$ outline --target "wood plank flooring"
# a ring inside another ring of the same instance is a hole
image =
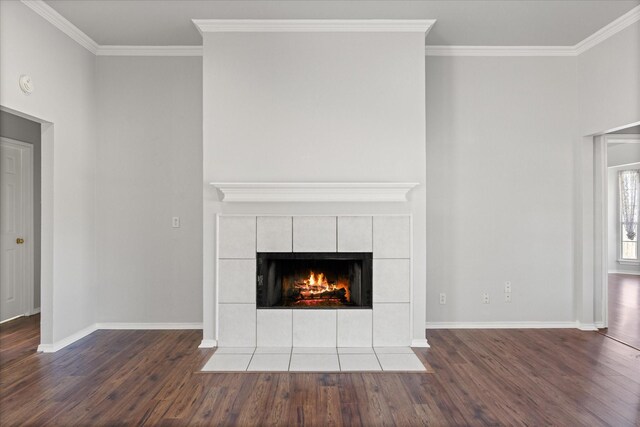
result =
[[[602,331],[607,335],[626,343],[640,350],[640,276],[624,274],[608,274],[608,314],[609,320],[608,328]]]
[[[221,374],[197,372],[214,351],[196,348],[201,338],[201,331],[98,331],[54,354],[35,354],[38,320],[31,317],[0,326],[0,426],[27,425],[133,425],[166,426],[204,425],[343,425],[386,426],[434,425],[438,426],[489,425],[640,426],[640,352],[597,333],[574,330],[434,330],[427,333],[432,348],[418,351],[419,356],[431,365],[434,373],[357,373],[309,374],[305,373]]]

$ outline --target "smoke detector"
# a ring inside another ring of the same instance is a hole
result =
[[[19,85],[22,91],[27,95],[31,94],[33,92],[34,88],[33,83],[30,76],[28,75],[21,75],[19,79]]]

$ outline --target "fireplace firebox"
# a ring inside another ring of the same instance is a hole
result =
[[[257,253],[257,308],[309,308],[313,309],[332,308],[372,308],[372,253]]]

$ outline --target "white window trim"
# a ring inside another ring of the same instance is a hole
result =
[[[618,264],[623,265],[640,265],[640,237],[636,241],[636,259],[626,259],[622,258],[622,230],[620,217],[621,203],[619,186],[616,190],[616,212],[618,224],[617,231],[617,260]],[[628,138],[619,139],[614,142],[619,142],[623,141],[627,142],[632,139],[627,137],[629,135],[621,135]],[[630,170],[640,169],[635,167],[631,167]],[[628,166],[636,165],[633,163]],[[611,142],[612,140],[607,141]]]

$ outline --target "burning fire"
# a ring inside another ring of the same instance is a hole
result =
[[[318,273],[317,275],[311,270],[309,277],[299,282],[296,282],[294,286],[299,291],[301,296],[306,299],[315,299],[330,298],[343,288],[345,292],[344,296],[348,302],[350,299],[350,293],[348,284],[340,282],[329,282],[323,273]]]

